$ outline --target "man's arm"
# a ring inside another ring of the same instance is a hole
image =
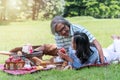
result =
[[[102,48],[99,42],[95,39],[94,41],[93,39],[93,43],[96,47],[98,51],[100,58],[101,63],[104,63],[104,57]]]

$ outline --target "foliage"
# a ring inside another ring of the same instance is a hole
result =
[[[43,18],[51,18],[56,15],[62,15],[63,13],[65,3],[64,0],[0,0],[0,20],[15,20],[19,19],[23,20],[27,19],[31,18],[29,19],[35,20]]]
[[[39,20],[50,19],[55,16],[57,15],[61,15],[65,17],[78,16],[92,16],[96,18],[120,18],[120,0],[0,0],[0,20],[8,20],[17,21],[22,20],[22,21],[30,19],[35,20]]]
[[[98,18],[119,18],[120,16],[120,0],[65,0],[66,2],[64,14],[65,18],[67,16],[92,16]]]
[[[39,14],[41,15],[38,17],[43,18],[45,18],[46,19],[54,17],[56,15],[62,15],[64,10],[64,6],[65,4],[64,0],[44,0],[44,4],[45,6],[41,9]]]

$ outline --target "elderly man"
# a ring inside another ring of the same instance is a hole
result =
[[[75,32],[79,32],[77,31],[85,33],[88,37],[91,44],[92,45],[96,47],[99,53],[100,58],[100,62],[103,63],[104,63],[104,58],[102,48],[98,41],[96,39],[88,30],[83,27],[79,25],[76,25],[72,24],[61,16],[55,16],[51,22],[51,31],[54,36],[55,34],[55,40],[58,48],[60,48],[64,47],[65,48],[67,52],[69,52],[69,48],[71,45],[71,38]]]

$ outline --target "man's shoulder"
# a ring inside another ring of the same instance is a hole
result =
[[[69,27],[73,30],[80,30],[84,29],[84,27],[80,25],[73,24]]]
[[[78,31],[82,32],[81,31],[85,29],[84,27],[80,25],[73,24],[70,26],[71,34],[72,36],[74,33],[74,32]]]
[[[72,24],[71,27],[76,28],[83,28],[83,26],[81,25],[76,24]]]

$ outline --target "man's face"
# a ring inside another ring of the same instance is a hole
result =
[[[55,26],[55,30],[59,35],[63,36],[67,36],[65,37],[69,36],[69,32],[70,30],[68,26],[61,23],[58,23],[56,27]]]

